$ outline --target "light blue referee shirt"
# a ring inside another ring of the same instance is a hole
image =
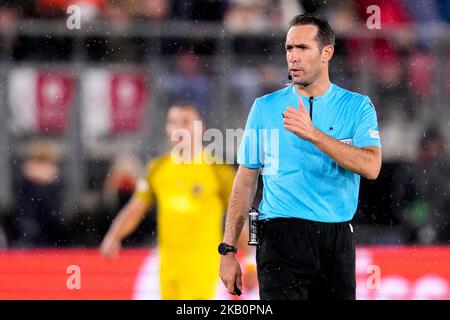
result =
[[[296,91],[294,85],[290,86],[259,98],[255,100],[248,117],[244,134],[238,153],[238,164],[253,169],[262,168],[264,186],[263,191],[263,198],[259,208],[260,214],[259,219],[267,219],[279,217],[293,217],[322,222],[343,222],[351,220],[356,212],[359,192],[360,179],[359,175],[342,167],[311,143],[297,136],[283,127],[283,113],[288,106],[299,108],[298,103],[300,96]],[[375,108],[369,97],[346,90],[331,84],[323,96],[312,98],[312,121],[315,127],[333,138],[360,148],[370,146],[381,147]],[[311,114],[309,97],[302,97],[303,104]]]

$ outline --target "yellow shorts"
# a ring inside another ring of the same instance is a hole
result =
[[[214,298],[218,287],[219,277],[220,255],[213,249],[203,249],[169,250],[160,248],[160,278],[161,296],[163,300],[210,300]]]

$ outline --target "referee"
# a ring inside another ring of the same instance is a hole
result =
[[[334,52],[334,32],[326,21],[310,14],[297,15],[291,22],[285,45],[289,76],[293,85],[256,99],[248,116],[245,134],[239,149],[238,158],[239,168],[235,180],[229,204],[223,243],[219,246],[221,255],[220,277],[230,294],[237,294],[242,288],[241,269],[236,257],[236,242],[240,234],[257,187],[257,177],[262,169],[264,186],[262,201],[259,208],[259,242],[256,253],[257,269],[261,299],[355,299],[355,245],[351,220],[356,213],[360,181],[360,176],[370,179],[376,179],[381,169],[381,146],[375,109],[369,97],[340,88],[329,81],[329,64]],[[248,134],[255,131],[259,134]]]

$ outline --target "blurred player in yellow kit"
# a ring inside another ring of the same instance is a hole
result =
[[[166,132],[170,139],[176,129],[190,134],[171,143],[191,146],[191,151],[178,153],[170,152],[154,159],[148,163],[146,177],[139,182],[132,198],[117,216],[101,244],[101,252],[106,256],[113,256],[120,250],[122,240],[134,231],[154,202],[157,206],[158,238],[160,261],[160,283],[162,299],[213,299],[217,287],[220,256],[217,252],[217,245],[221,242],[223,217],[232,187],[235,171],[230,165],[213,164],[201,147],[195,155],[194,141],[201,138],[202,130],[194,130],[194,121],[201,121],[199,113],[195,107],[190,105],[171,106],[167,115]],[[192,141],[181,141],[190,136]]]

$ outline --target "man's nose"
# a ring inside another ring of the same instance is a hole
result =
[[[300,56],[298,51],[294,49],[290,54],[289,57],[289,62],[293,63],[295,62],[299,62],[300,60]]]

